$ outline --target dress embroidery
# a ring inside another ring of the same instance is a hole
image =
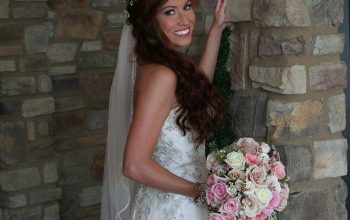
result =
[[[176,175],[193,182],[205,182],[207,178],[207,172],[205,166],[205,152],[204,145],[200,145],[197,149],[192,141],[192,133],[188,131],[184,137],[183,133],[176,123],[176,107],[170,111],[168,116],[165,121],[160,133],[157,143],[154,148],[153,155],[153,159],[160,165]],[[163,191],[150,187],[144,185],[140,185],[137,190],[136,197],[132,208],[133,220],[156,220],[160,219],[169,220],[204,220],[208,218],[206,209],[201,209],[194,204],[192,198],[182,195]]]

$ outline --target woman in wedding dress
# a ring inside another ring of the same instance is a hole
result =
[[[222,101],[211,86],[222,32],[225,27],[225,14],[226,0],[218,0],[212,25],[208,34],[203,53],[197,65],[179,48],[190,46],[195,22],[195,15],[190,0],[132,0],[127,7],[128,17],[119,48],[117,73],[119,78],[113,80],[110,102],[109,125],[102,199],[101,220],[204,220],[209,219],[208,210],[199,203],[203,203],[203,185],[207,180],[207,176],[204,141],[222,118]],[[126,91],[130,92],[123,98],[118,97]],[[123,62],[129,62],[131,66],[128,70]],[[136,59],[131,58],[129,52],[134,53]],[[120,79],[124,73],[129,79]],[[132,100],[131,106],[128,110],[128,100]],[[131,84],[129,88],[123,84]],[[133,72],[128,76],[127,71]]]

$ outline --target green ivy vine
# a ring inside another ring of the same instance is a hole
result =
[[[215,72],[213,80],[213,85],[219,94],[222,98],[224,102],[224,106],[225,110],[224,117],[221,126],[214,130],[213,137],[212,137],[206,141],[207,148],[206,152],[209,153],[215,149],[219,149],[224,147],[232,143],[236,138],[233,132],[232,125],[232,118],[229,112],[230,107],[230,103],[233,96],[233,92],[231,89],[231,84],[230,73],[227,69],[227,63],[229,55],[230,48],[229,37],[233,31],[228,27],[223,31],[216,66]]]

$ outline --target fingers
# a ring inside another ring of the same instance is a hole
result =
[[[215,13],[218,14],[222,14],[220,15],[224,14],[227,3],[227,0],[217,0],[217,3]]]

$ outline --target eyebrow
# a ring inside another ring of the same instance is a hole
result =
[[[161,8],[161,12],[162,11],[168,8],[172,8],[173,9],[178,7],[176,6],[164,6],[166,7]],[[183,4],[185,5],[189,3],[191,3],[191,1],[189,0],[185,2],[187,3]]]

